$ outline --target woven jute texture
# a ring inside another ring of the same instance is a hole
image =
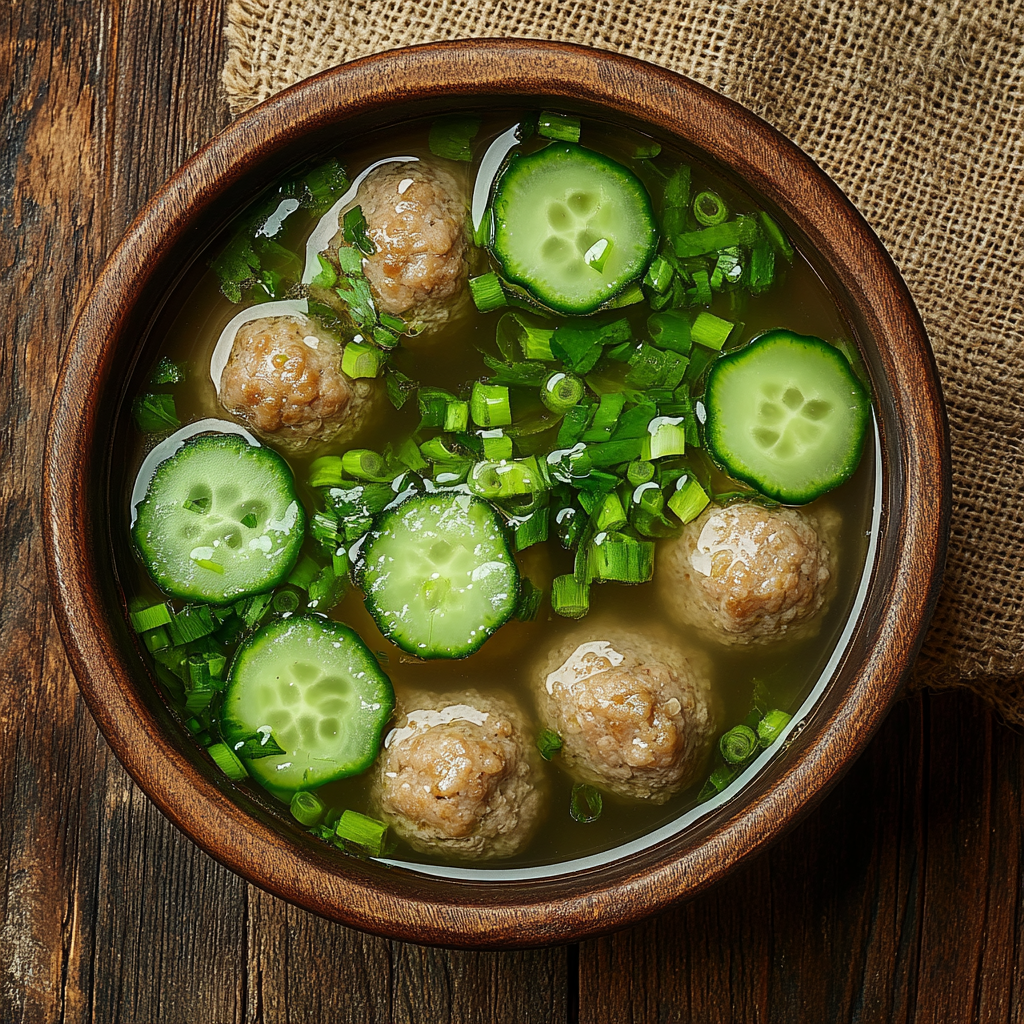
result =
[[[833,178],[864,214],[902,270],[932,339],[949,409],[953,450],[954,519],[945,583],[939,607],[914,678],[936,688],[966,684],[994,703],[1009,721],[1024,724],[1024,324],[1020,250],[1024,231],[1024,117],[1024,5],[1017,0],[981,0],[973,3],[804,0],[563,0],[557,3],[491,0],[421,0],[414,5],[387,0],[230,0],[227,30],[229,49],[224,79],[231,108],[237,113],[307,76],[360,56],[408,44],[465,37],[510,36],[564,40],[629,54],[683,73],[747,106],[798,144]]]

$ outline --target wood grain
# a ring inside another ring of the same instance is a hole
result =
[[[898,706],[859,763],[816,813],[778,846],[699,899],[638,928],[580,948],[578,992],[570,950],[458,954],[372,939],[304,913],[244,883],[185,840],[133,785],[102,741],[74,685],[48,608],[39,525],[42,437],[64,337],[94,274],[132,216],[164,176],[225,122],[218,87],[221,10],[214,0],[84,4],[41,0],[0,6],[0,113],[6,145],[1,147],[0,272],[0,666],[0,1022],[108,1022],[549,1021],[583,1021],[782,1021],[1015,1022],[1024,1018],[1020,873],[1024,743],[970,696],[917,697]]]

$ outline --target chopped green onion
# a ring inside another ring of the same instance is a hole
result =
[[[341,574],[336,571],[333,564],[323,567],[307,587],[308,600],[307,608],[327,612],[336,605],[343,595],[346,585],[346,581],[343,574],[347,569],[347,556]]]
[[[313,287],[328,288],[332,287],[337,283],[338,277],[338,272],[332,263],[322,254],[317,253],[317,259],[320,267],[319,271],[309,284]],[[341,251],[358,252],[358,250],[350,249]]]
[[[447,409],[450,402],[456,401],[456,397],[448,392],[437,388],[425,387],[419,387],[417,394],[417,399],[421,418],[419,428],[443,428],[447,413]]]
[[[727,283],[737,283],[742,277],[743,271],[741,250],[737,247],[731,247],[721,251],[718,256],[715,267],[712,273],[711,284],[714,289],[720,289]]]
[[[563,419],[557,435],[556,443],[560,449],[569,449],[578,442],[586,430],[593,407],[585,404],[580,404],[570,409]]]
[[[704,801],[724,790],[735,777],[739,769],[734,765],[720,765],[713,770],[699,795],[697,800]]]
[[[741,765],[750,759],[759,748],[758,738],[752,729],[745,725],[736,725],[721,736],[719,743],[719,749],[723,758],[728,764]]]
[[[563,744],[561,738],[558,733],[550,729],[544,729],[538,736],[536,744],[537,748],[544,759],[550,761],[561,749]]]
[[[641,456],[645,441],[641,438],[625,438],[623,439],[588,445],[587,452],[594,467],[604,468],[630,462]]]
[[[708,189],[697,194],[693,202],[693,213],[699,224],[706,227],[720,224],[728,219],[729,211],[725,201],[716,193]]]
[[[434,437],[420,444],[420,450],[424,457],[433,462],[439,462],[443,463],[465,461],[464,455],[455,443],[443,437]]]
[[[620,292],[604,303],[602,308],[607,310],[623,308],[645,301],[645,297],[641,285],[635,281],[628,285]]]
[[[278,756],[287,753],[278,743],[269,727],[265,726],[259,729],[253,735],[232,744],[233,752],[240,758],[245,758],[251,760],[269,756]]]
[[[225,743],[217,743],[207,748],[207,752],[224,774],[234,781],[239,781],[247,777],[248,773],[243,764]]]
[[[599,533],[618,529],[627,523],[627,517],[621,501],[617,493],[613,491],[600,498],[600,503],[592,517],[594,530]]]
[[[686,449],[686,435],[683,417],[673,417],[661,416],[652,420],[648,428],[648,435],[644,440],[641,458],[650,461],[670,456],[684,454]]]
[[[531,456],[520,460],[498,462],[482,461],[474,464],[467,479],[467,483],[471,492],[489,500],[494,500],[525,495],[547,490],[549,485],[535,456]]]
[[[189,605],[174,615],[172,621],[166,625],[175,645],[179,646],[213,633],[219,625],[214,620],[209,607],[205,605]]]
[[[712,293],[708,271],[704,268],[693,272],[693,277],[696,293],[696,305],[707,305],[711,303],[712,299]]]
[[[401,443],[396,452],[396,456],[399,461],[410,470],[414,472],[418,472],[427,467],[427,462],[423,457],[418,446],[411,438],[407,438]]]
[[[691,187],[691,168],[687,165],[679,165],[669,176],[665,186],[663,202],[666,209],[680,209],[688,207]]]
[[[515,543],[517,551],[523,551],[537,543],[542,543],[548,540],[550,512],[548,508],[542,508],[535,511],[515,526]]]
[[[482,452],[485,460],[498,462],[512,458],[513,446],[512,438],[499,429],[485,431],[481,431],[480,436],[482,440]]]
[[[620,440],[626,438],[644,437],[647,433],[649,424],[657,413],[657,407],[653,401],[642,401],[622,413],[616,425],[612,436],[613,440]]]
[[[474,383],[470,401],[470,410],[473,421],[479,426],[486,428],[512,425],[508,388],[503,386],[484,384],[478,381]]]
[[[413,392],[418,390],[418,385],[410,378],[388,365],[385,372],[385,380],[386,388],[389,399],[396,410],[401,410]]]
[[[757,220],[746,216],[740,216],[730,221],[678,235],[672,240],[676,254],[682,259],[705,255],[738,245],[750,246],[756,241],[760,231]]]
[[[546,326],[544,320],[520,310],[503,313],[496,326],[496,340],[498,347],[506,361],[515,362],[515,346],[520,347],[526,360],[552,361],[555,357],[551,352],[550,341],[555,329]]]
[[[661,153],[662,149],[661,145],[651,140],[646,140],[636,145],[632,154],[633,159],[640,160],[646,160],[655,158]]]
[[[578,143],[581,131],[581,123],[579,118],[543,110],[539,116],[537,124],[537,131],[539,135],[552,140]]]
[[[387,828],[385,823],[351,810],[344,810],[335,827],[335,836],[346,843],[358,847],[371,856],[380,856],[383,851]]]
[[[391,479],[393,474],[389,471],[383,458],[377,453],[368,449],[352,449],[342,455],[342,471],[345,476],[357,479],[381,482]]]
[[[557,415],[562,415],[579,403],[585,392],[583,382],[576,376],[562,371],[558,371],[549,375],[541,387],[540,394],[541,401],[549,410]]]
[[[622,392],[605,394],[601,396],[599,404],[591,423],[591,430],[604,430],[610,433],[616,426],[622,413],[626,399]]]
[[[292,586],[305,591],[320,571],[320,566],[314,559],[307,555],[303,555],[285,581]]]
[[[567,619],[582,619],[590,609],[590,588],[588,584],[579,582],[571,573],[565,576],[556,576],[551,585],[551,609],[556,615],[560,615]]]
[[[693,341],[705,347],[719,352],[737,325],[718,317],[706,311],[699,313],[691,328],[691,336]]]
[[[306,176],[303,182],[309,195],[308,202],[316,215],[326,212],[329,207],[349,189],[351,183],[338,159],[331,159],[310,171]]]
[[[343,464],[340,456],[323,456],[311,462],[308,481],[311,487],[326,487],[339,486],[343,481]]]
[[[652,314],[647,321],[648,329],[652,342],[660,348],[670,350],[686,356],[691,351],[691,327],[689,317],[675,309]]]
[[[792,262],[795,251],[791,243],[775,220],[767,212],[761,211],[758,216],[765,235],[775,251],[789,262]]]
[[[650,461],[635,460],[628,465],[627,470],[627,479],[630,484],[635,487],[653,480],[655,473],[655,467]]]
[[[368,234],[368,226],[361,207],[357,205],[346,212],[343,219],[343,236],[346,241],[357,248],[361,252],[366,255],[373,255],[376,251],[376,246]]]
[[[431,125],[428,140],[429,149],[434,155],[447,159],[468,162],[472,160],[472,142],[479,132],[481,125],[481,118],[474,115],[452,114],[436,118]]]
[[[309,827],[318,823],[321,819],[326,808],[324,803],[315,793],[304,791],[297,791],[292,796],[290,803],[290,811],[293,817],[303,825]]]
[[[699,482],[693,476],[685,475],[676,480],[676,489],[668,500],[668,508],[685,524],[696,518],[707,505],[710,499]]]
[[[469,403],[461,400],[451,400],[446,406],[443,430],[451,432],[462,432],[467,429],[469,418]]]
[[[766,243],[759,243],[752,248],[748,268],[748,276],[747,283],[751,293],[755,295],[761,294],[770,289],[774,281],[775,267],[775,250]]]
[[[273,610],[279,613],[286,614],[294,612],[299,607],[300,600],[297,594],[291,590],[280,590],[273,594],[272,604]]]
[[[589,550],[589,569],[594,579],[634,584],[646,582],[653,578],[654,560],[654,541],[636,539],[623,536],[605,538],[599,542],[595,539]]]
[[[766,748],[774,743],[791,720],[792,716],[781,710],[776,709],[768,712],[758,724],[757,729],[757,735],[761,746]]]
[[[371,345],[351,341],[344,348],[342,360],[342,372],[352,379],[367,378],[375,378],[380,375],[384,365],[386,356],[380,349]]]
[[[174,362],[168,357],[164,355],[160,360],[150,376],[149,385],[154,386],[173,385],[181,383],[186,379],[186,372],[184,364]]]
[[[134,628],[139,634],[168,624],[172,621],[172,614],[165,603],[159,603],[130,613],[130,619]]]
[[[550,339],[550,349],[555,357],[562,360],[566,367],[576,373],[582,375],[589,373],[600,359],[603,349],[604,339],[600,329],[563,324],[556,329]]]
[[[314,540],[329,551],[333,551],[338,545],[340,538],[338,531],[338,522],[336,518],[327,514],[317,512],[309,521],[309,531]]]
[[[272,600],[272,594],[258,594],[246,599],[235,607],[246,626],[251,629],[264,615]]]
[[[357,278],[363,275],[363,254],[359,249],[352,246],[341,246],[337,251],[337,257],[341,273],[347,277]],[[323,270],[325,266],[325,261],[320,257],[320,265]],[[336,274],[331,283],[332,285],[338,283]],[[312,283],[317,283],[317,278]]]
[[[469,286],[474,303],[480,312],[486,312],[509,305],[499,277],[493,272],[489,272],[483,275],[469,279]]]
[[[178,428],[181,424],[176,412],[174,395],[162,393],[147,393],[136,399],[133,403],[132,409],[134,418],[139,430],[144,433],[157,433]]]
[[[599,238],[584,254],[584,263],[600,274],[602,272],[613,247],[611,241],[606,238]]]
[[[594,822],[600,818],[603,808],[603,800],[600,792],[591,785],[583,783],[575,783],[572,789],[570,804],[570,814],[575,821],[585,824]]]
[[[152,653],[172,647],[172,642],[169,631],[164,626],[159,626],[155,628],[147,630],[142,636],[143,641],[147,649]]]
[[[644,278],[644,284],[660,295],[666,293],[671,285],[675,270],[663,256],[659,255],[652,262]]]

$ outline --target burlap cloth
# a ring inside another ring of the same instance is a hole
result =
[[[992,702],[1009,721],[1024,725],[1024,345],[1021,266],[1024,79],[1024,5],[1015,0],[980,0],[972,3],[804,0],[569,0],[530,3],[525,0],[420,0],[415,5],[387,0],[230,0],[227,17],[228,56],[223,78],[230,106],[237,113],[315,72],[360,56],[404,45],[460,37],[511,36],[564,40],[625,53],[679,71],[747,106],[803,148],[854,201],[900,266],[930,334],[942,376],[952,431],[954,516],[945,583],[939,607],[915,673],[915,685],[970,687]]]

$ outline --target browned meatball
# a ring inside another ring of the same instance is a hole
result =
[[[280,316],[252,320],[239,327],[220,380],[219,398],[223,407],[259,433],[293,448],[355,434],[366,417],[374,390],[372,383],[348,378],[341,370],[342,346],[310,321]]]
[[[559,756],[561,764],[575,778],[622,795],[660,803],[697,780],[705,766],[717,726],[715,707],[707,677],[692,658],[667,638],[617,627],[603,628],[596,623],[588,623],[574,631],[545,656],[534,673],[541,723],[559,734],[563,743]]]
[[[451,173],[419,160],[414,163],[386,164],[372,171],[363,182],[353,205],[360,205],[377,252],[363,260],[364,271],[379,309],[428,328],[445,322],[459,304],[468,276],[466,233],[467,205],[466,191]],[[345,243],[340,232],[332,244],[336,248]]]
[[[784,637],[795,638],[814,635],[834,589],[835,558],[817,516],[797,509],[779,507],[771,508],[751,502],[741,502],[723,507],[712,506],[685,527],[679,537],[663,544],[659,553],[658,574],[664,604],[678,620],[725,644],[765,644]]]
[[[535,753],[518,710],[501,698],[472,691],[440,695],[421,695],[407,702],[410,709],[386,738],[371,796],[380,816],[416,850],[463,859],[482,859],[508,856],[520,850],[533,834],[542,802]]]

